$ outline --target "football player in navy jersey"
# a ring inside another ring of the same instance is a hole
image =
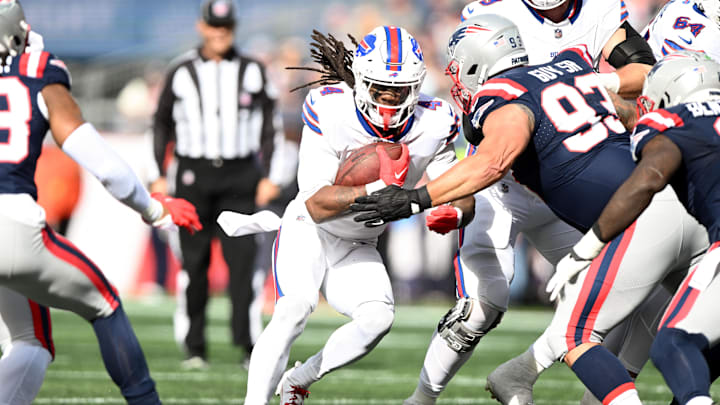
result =
[[[720,65],[701,53],[685,51],[666,56],[649,72],[639,104],[640,110],[647,113],[640,118],[632,136],[632,155],[639,162],[631,175],[615,193],[592,228],[580,243],[590,246],[590,251],[599,250],[634,222],[648,206],[653,196],[670,184],[675,190],[686,209],[707,228],[711,245],[703,260],[684,280],[663,316],[660,328],[651,350],[651,358],[681,404],[704,405],[713,404],[709,392],[711,374],[703,353],[720,341],[720,317],[717,312],[717,297],[720,290],[720,278],[716,277],[720,269],[720,144]],[[593,259],[592,255],[582,256],[581,250],[575,248],[576,255],[567,255],[561,262],[569,273],[578,272],[587,267]]]
[[[32,303],[73,311],[91,323],[97,337],[105,367],[129,404],[160,404],[159,399],[141,348],[122,306],[117,292],[96,265],[69,241],[54,232],[46,223],[44,210],[36,203],[37,192],[33,176],[45,134],[51,129],[54,139],[66,153],[97,177],[114,197],[139,213],[144,221],[154,226],[171,227],[175,225],[194,231],[201,228],[194,207],[187,201],[149,194],[129,167],[108,145],[91,125],[83,120],[80,109],[70,94],[70,76],[63,62],[47,52],[36,50],[25,51],[29,28],[20,5],[16,0],[5,0],[0,3],[0,169],[0,266],[0,285],[31,299],[32,321],[42,322],[45,327],[40,341],[52,348],[47,308]],[[3,344],[4,355],[14,351],[14,340],[19,338],[29,317],[23,315],[23,308],[8,307],[4,294],[1,301],[2,321],[8,332],[9,346]],[[12,404],[29,404],[37,392],[24,393],[22,397],[11,396],[21,387],[14,387],[3,379],[0,390],[3,399]],[[4,356],[1,368],[17,366],[6,362]],[[34,374],[42,381],[43,370]]]
[[[559,217],[583,232],[589,230],[614,192],[627,178],[635,166],[629,152],[629,137],[617,116],[611,99],[591,65],[587,51],[582,44],[562,51],[549,63],[527,67],[527,58],[517,27],[508,20],[498,16],[486,15],[467,20],[458,26],[450,39],[448,50],[450,61],[446,72],[454,81],[453,93],[460,108],[471,116],[472,125],[483,134],[477,152],[422,188],[409,190],[387,187],[368,196],[358,198],[352,209],[365,212],[354,219],[371,227],[420,212],[427,208],[473,194],[497,181],[511,169],[516,179],[541,197]],[[687,214],[670,189],[659,194],[637,223],[612,241],[588,270],[579,274],[565,288],[553,319],[544,336],[555,360],[563,359],[598,399],[607,404],[640,404],[631,376],[617,358],[599,344],[610,329],[630,314],[667,275],[685,273],[707,247],[707,235],[699,224]],[[644,272],[633,271],[642,263]]]

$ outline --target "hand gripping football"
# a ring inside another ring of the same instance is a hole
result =
[[[375,148],[379,145],[384,148],[388,155],[393,160],[397,160],[402,155],[402,147],[400,143],[380,142],[376,142],[350,151],[346,158],[342,161],[338,170],[334,184],[346,186],[357,186],[371,183],[379,179],[380,161]]]

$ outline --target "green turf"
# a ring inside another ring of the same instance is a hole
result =
[[[247,373],[240,365],[241,353],[229,346],[229,330],[227,326],[228,301],[217,298],[211,301],[209,335],[211,367],[208,371],[192,372],[179,370],[181,355],[173,340],[171,321],[173,305],[169,299],[162,299],[154,303],[126,302],[126,308],[147,356],[151,371],[165,404],[238,404],[243,402]],[[400,404],[414,389],[429,338],[439,318],[447,309],[448,304],[398,307],[393,329],[370,355],[352,365],[330,374],[311,387],[311,396],[307,404]],[[105,372],[91,327],[75,315],[54,310],[53,321],[57,358],[50,367],[43,387],[35,403],[40,404],[122,404],[122,397]],[[485,376],[497,365],[526,348],[550,320],[551,313],[548,309],[512,308],[499,327],[483,339],[471,359],[454,378],[439,402],[443,404],[495,404],[483,389]],[[556,365],[542,376],[535,388],[536,404],[577,404],[584,388],[565,366]],[[293,347],[289,361],[303,360],[320,349],[333,330],[347,320],[322,305],[311,318],[305,330]],[[637,382],[641,397],[648,404],[667,404],[670,394],[656,370],[648,365]]]

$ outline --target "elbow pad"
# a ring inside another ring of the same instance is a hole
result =
[[[477,146],[481,142],[484,137],[482,132],[482,128],[475,128],[472,123],[469,115],[463,113],[462,128],[463,134],[466,140],[471,144]]]
[[[654,65],[656,61],[651,48],[645,39],[641,37],[626,20],[619,28],[624,28],[626,32],[626,39],[615,46],[608,58],[608,62],[616,69],[631,63],[638,63],[650,65]]]

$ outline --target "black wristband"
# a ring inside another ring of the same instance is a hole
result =
[[[594,233],[598,240],[599,240],[606,243],[611,242],[609,241],[603,240],[603,238],[601,238],[601,232],[599,226],[599,225],[596,221],[591,228],[591,231]]]
[[[413,214],[419,213],[432,206],[432,201],[426,186],[421,187],[412,191],[410,197],[412,208]]]

